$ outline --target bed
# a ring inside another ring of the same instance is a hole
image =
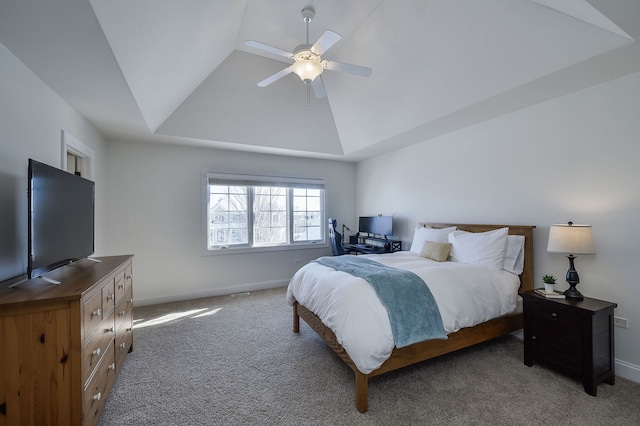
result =
[[[378,327],[360,332],[356,329],[345,331],[334,322],[335,312],[329,312],[313,300],[329,298],[329,293],[340,293],[331,289],[323,294],[314,290],[322,280],[337,281],[333,278],[347,272],[339,272],[313,262],[300,269],[292,279],[287,290],[287,299],[293,310],[293,332],[300,332],[300,317],[316,332],[355,373],[355,406],[362,414],[368,410],[368,380],[373,377],[507,334],[522,328],[523,322],[521,303],[517,303],[517,292],[533,289],[533,226],[489,225],[432,223],[419,223],[410,251],[397,253],[363,256],[394,267],[413,264],[422,244],[422,258],[428,245],[432,247],[439,243],[419,241],[418,234],[456,231],[453,235],[462,234],[458,238],[476,237],[498,233],[521,237],[509,237],[509,241],[518,239],[522,249],[518,254],[519,269],[510,273],[499,271],[500,279],[505,281],[500,286],[512,287],[508,302],[498,303],[492,318],[469,326],[465,326],[466,319],[460,321],[450,317],[455,309],[440,309],[447,333],[446,339],[426,340],[400,347],[389,344],[385,335],[389,333],[388,317],[383,314],[379,314],[386,322]],[[415,272],[427,282],[425,277],[442,276],[441,268],[450,267],[464,274],[459,279],[468,281],[468,275],[474,273],[475,265],[458,265],[454,262],[440,262],[430,275],[425,272]],[[376,342],[374,347],[355,350],[353,344],[344,336],[377,334],[369,339]],[[335,285],[342,286],[344,281],[352,285],[358,280],[366,284],[365,280],[343,274]],[[454,244],[449,259],[460,261],[460,248],[453,238]],[[442,296],[433,283],[429,286],[439,302]],[[366,292],[365,287],[358,287],[358,294]],[[301,289],[312,289],[309,297]],[[478,278],[486,273],[477,269]],[[324,275],[317,275],[322,268],[326,269]],[[341,311],[351,311],[347,304]],[[337,324],[347,323],[340,318]],[[421,259],[432,263],[431,259]],[[517,306],[513,305],[515,299]]]

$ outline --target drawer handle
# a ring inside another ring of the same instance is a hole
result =
[[[113,363],[109,365],[108,368],[112,370],[115,370],[115,363]]]
[[[101,349],[99,348],[95,349],[97,350],[93,350],[92,354],[93,352],[93,356],[94,355],[100,356],[101,353]]]
[[[124,289],[124,284],[119,284],[118,287],[118,289]]]
[[[98,309],[92,312],[92,316],[101,316],[101,309]]]
[[[131,304],[133,303],[133,299],[131,298],[127,301]]]
[[[115,330],[114,327],[111,327],[106,329],[107,332],[112,332],[112,334]]]
[[[558,320],[557,319],[557,314],[555,313],[551,313],[551,319],[554,321]]]
[[[115,300],[115,294],[112,294],[108,295],[107,299],[114,300]]]
[[[119,347],[123,349],[124,349],[126,345],[125,344],[124,342],[120,344]]]
[[[123,316],[125,315],[125,311],[123,310],[119,312],[118,315]]]
[[[132,273],[131,275],[125,276],[126,281],[127,280],[131,280],[132,278]]]
[[[97,394],[93,396],[93,400],[97,400],[97,401],[101,400],[101,394],[99,391]]]

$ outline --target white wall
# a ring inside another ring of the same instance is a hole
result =
[[[558,289],[567,288],[563,278],[569,263],[562,255],[547,253],[546,248],[550,224],[571,221],[592,224],[597,254],[579,256],[575,264],[582,280],[578,287],[584,295],[618,303],[615,315],[629,319],[629,329],[615,328],[616,357],[619,361],[616,372],[640,382],[640,292],[638,255],[640,196],[640,74],[631,75],[480,124],[360,163],[357,170],[357,214],[385,213],[394,215],[394,227],[409,246],[417,221],[535,225],[535,277],[550,273],[562,279]],[[375,173],[383,168],[386,173]]]
[[[26,273],[27,264],[27,160],[31,158],[61,168],[62,156],[61,130],[66,131],[95,151],[96,205],[98,209],[96,216],[96,251],[105,241],[105,217],[100,213],[105,203],[104,170],[103,155],[105,143],[97,131],[80,115],[48,87],[0,43],[0,266],[0,281]]]
[[[112,254],[134,253],[135,299],[137,305],[231,293],[286,285],[297,269],[305,263],[319,256],[331,253],[329,248],[266,252],[253,254],[202,255],[203,242],[201,170],[203,166],[219,171],[317,178],[326,178],[326,204],[328,216],[342,218],[354,216],[355,165],[349,163],[295,158],[211,149],[129,142],[110,141],[107,148],[109,197],[110,203],[107,210],[109,234],[107,253]]]

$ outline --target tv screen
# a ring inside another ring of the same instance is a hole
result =
[[[29,159],[28,180],[28,278],[34,278],[65,264],[90,256],[94,251],[94,182],[45,164]]]
[[[383,236],[389,236],[393,235],[392,226],[392,216],[374,216],[372,217],[359,217],[359,232],[364,233]]]

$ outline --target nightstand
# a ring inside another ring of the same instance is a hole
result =
[[[614,335],[613,331],[614,313],[617,304],[585,297],[582,301],[546,298],[532,291],[519,293],[523,297],[524,309],[524,364],[528,366],[538,363],[548,366],[559,372],[581,379],[586,392],[596,397],[598,384],[605,382],[611,385],[615,384],[614,360]]]

